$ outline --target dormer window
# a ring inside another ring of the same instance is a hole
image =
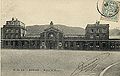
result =
[[[6,33],[10,32],[10,29],[6,29]]]
[[[102,30],[102,33],[106,33],[106,29],[104,27]]]
[[[97,28],[96,33],[100,33],[100,30],[98,29]]]
[[[91,28],[90,33],[93,33],[94,31],[94,29],[92,29]]]

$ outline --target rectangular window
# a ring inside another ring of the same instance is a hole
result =
[[[19,36],[17,34],[15,38],[18,38]]]
[[[25,44],[23,40],[21,44],[22,44],[23,47]]]
[[[90,47],[93,47],[93,44],[94,43],[90,42]]]
[[[5,38],[10,38],[10,34],[6,34]]]
[[[90,33],[93,33],[94,31],[94,29],[92,29],[91,28]]]
[[[11,45],[13,45],[13,41],[11,41]]]
[[[11,29],[6,29],[6,33],[12,32],[11,31]]]
[[[106,33],[107,31],[104,27],[102,30],[102,33]]]
[[[11,34],[11,38],[14,38],[14,34]]]
[[[99,42],[96,42],[96,47],[99,47]]]
[[[100,30],[98,29],[97,28],[96,33],[100,33]]]
[[[99,34],[97,34],[96,37],[99,38]]]
[[[11,29],[11,33],[14,33],[14,29]]]
[[[8,45],[8,41],[6,41],[5,44]]]
[[[18,46],[19,45],[18,41],[15,41],[15,46]]]
[[[17,30],[14,32],[19,33],[19,29],[15,29]]]

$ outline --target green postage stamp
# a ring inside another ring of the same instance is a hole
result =
[[[101,14],[101,20],[105,20],[110,21],[118,22],[119,17],[119,13],[120,7],[119,9],[120,3],[119,1],[109,0],[104,0],[102,6],[102,12],[100,12]]]

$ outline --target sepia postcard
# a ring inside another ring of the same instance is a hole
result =
[[[0,11],[1,17],[0,24],[1,32],[0,36],[1,58],[1,76],[120,76],[120,18],[120,0],[1,0],[0,2],[1,6]]]

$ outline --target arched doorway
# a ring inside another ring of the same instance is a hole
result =
[[[57,47],[57,45],[56,47],[57,43],[58,42],[51,40],[49,41],[48,42],[48,49],[56,49]]]

